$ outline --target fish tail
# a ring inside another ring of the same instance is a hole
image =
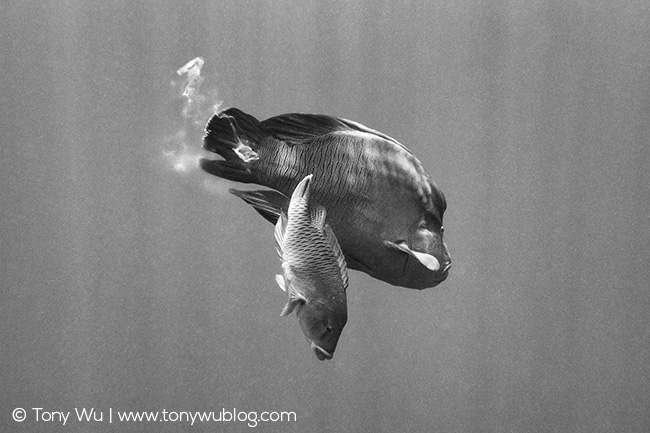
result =
[[[251,163],[259,159],[258,152],[260,141],[268,134],[259,125],[259,121],[254,117],[236,108],[230,108],[214,114],[207,123],[203,140],[203,148],[221,156],[225,160],[213,160],[202,158],[199,163],[203,170],[213,175],[230,180],[246,183],[256,183],[257,177],[251,169]]]

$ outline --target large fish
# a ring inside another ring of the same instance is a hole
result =
[[[326,221],[326,209],[319,205],[310,206],[310,187],[313,175],[307,175],[297,186],[291,197],[287,213],[282,212],[275,229],[276,246],[282,262],[283,274],[275,276],[277,283],[288,295],[288,301],[281,313],[283,317],[295,310],[303,333],[311,341],[311,347],[319,360],[332,359],[339,338],[347,320],[346,290],[348,285],[347,269],[344,257],[336,238]]]
[[[269,187],[276,191],[231,191],[249,203],[268,220],[275,224],[281,209],[286,209],[292,191],[307,174],[315,174],[311,185],[312,201],[327,208],[329,222],[346,257],[348,268],[362,271],[378,279],[394,285],[420,289],[436,286],[446,279],[452,261],[444,242],[442,221],[446,203],[444,195],[429,178],[418,159],[404,146],[392,138],[355,122],[324,115],[302,114],[285,114],[261,121],[235,107],[214,114],[206,125],[203,148],[222,156],[224,160],[201,159],[202,170],[219,177],[245,183],[253,183]]]

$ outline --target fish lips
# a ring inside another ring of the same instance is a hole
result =
[[[412,287],[418,289],[431,288],[436,286],[445,281],[449,274],[449,270],[451,267],[451,263],[449,262],[441,266],[440,270],[433,271],[425,267],[417,260],[410,256],[407,260],[405,270],[405,274],[410,276]]]
[[[329,360],[333,358],[333,353],[331,353],[325,350],[316,344],[312,341],[310,345],[311,348],[314,352],[317,358],[322,361],[325,360]]]

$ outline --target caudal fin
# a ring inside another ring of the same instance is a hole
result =
[[[259,121],[254,117],[236,108],[229,108],[213,115],[207,123],[203,140],[203,148],[221,156],[225,160],[212,160],[201,158],[200,165],[203,170],[213,175],[230,180],[246,183],[255,183],[257,178],[250,168],[250,163],[259,159],[257,152],[260,141],[268,134],[259,125]]]

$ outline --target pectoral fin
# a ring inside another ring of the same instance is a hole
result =
[[[278,274],[275,277],[276,281],[278,285],[281,289],[283,291],[286,293],[287,291],[285,280],[283,276],[284,275]]]
[[[284,307],[280,314],[281,317],[291,314],[296,307],[300,307],[306,302],[306,298],[301,295],[295,297],[291,295],[287,303]]]
[[[284,290],[288,292],[289,299],[287,303],[280,314],[281,317],[288,315],[292,312],[295,308],[300,307],[307,302],[307,298],[301,293],[296,290],[292,284],[288,282],[286,278],[282,278]],[[279,274],[276,278],[276,281],[280,282],[278,278]]]
[[[416,259],[424,266],[432,271],[436,271],[440,270],[440,264],[438,260],[432,255],[425,253],[415,251],[411,250],[405,242],[396,243],[389,241],[384,241],[384,244],[389,247],[395,249],[402,251],[408,254],[412,257]]]

